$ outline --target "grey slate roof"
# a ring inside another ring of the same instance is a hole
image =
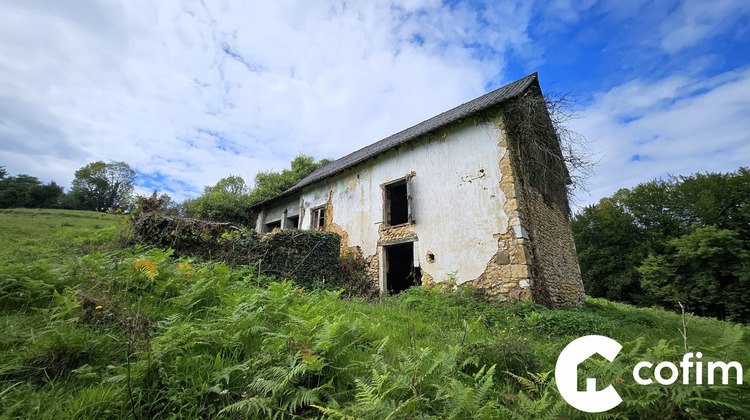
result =
[[[304,187],[310,185],[348,169],[439,128],[467,117],[475,113],[499,104],[520,94],[539,77],[536,72],[523,78],[499,88],[420,123],[349,154],[326,165],[316,170],[292,187],[273,198],[264,201],[253,206],[253,208],[261,206],[270,202],[298,191]]]

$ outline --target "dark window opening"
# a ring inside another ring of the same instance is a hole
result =
[[[266,229],[266,232],[271,232],[275,229],[280,229],[281,227],[281,222],[279,219],[279,221],[268,223],[265,225]]]
[[[325,207],[320,207],[322,208],[313,209],[312,213],[311,230],[325,230]]]
[[[421,285],[421,269],[418,267],[414,267],[413,249],[413,242],[409,242],[402,244],[392,245],[385,248],[386,265],[387,269],[385,278],[386,282],[386,287],[390,295],[397,294],[404,290],[408,289],[409,287]]]
[[[408,194],[407,182],[405,180],[385,186],[386,204],[386,224],[393,226],[410,222],[410,218]]]
[[[299,217],[298,215],[296,216],[292,216],[287,218],[285,225],[286,229],[298,229],[299,227]]]

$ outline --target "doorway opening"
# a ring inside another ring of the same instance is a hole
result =
[[[391,245],[385,247],[385,263],[386,269],[385,278],[386,288],[391,295],[397,294],[413,286],[421,285],[421,269],[414,266],[414,242],[407,242],[407,243]]]

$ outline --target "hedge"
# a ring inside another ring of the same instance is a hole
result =
[[[293,278],[302,286],[311,287],[317,284],[331,284],[336,285],[340,283],[341,267],[339,258],[341,239],[337,233],[300,230],[284,230],[266,234],[259,234],[253,230],[235,226],[229,223],[219,223],[187,218],[168,217],[142,213],[136,215],[131,219],[135,230],[135,242],[165,248],[172,248],[177,255],[194,257],[204,260],[214,260],[223,261],[232,266],[257,264],[263,273],[273,274],[283,278]]]

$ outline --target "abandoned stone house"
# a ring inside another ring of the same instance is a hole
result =
[[[489,297],[501,300],[532,300],[552,307],[581,306],[585,298],[570,226],[566,186],[571,181],[563,160],[559,143],[547,111],[537,77],[534,73],[345,156],[320,168],[283,193],[253,207],[257,215],[256,229],[261,233],[277,229],[316,229],[336,232],[342,237],[342,251],[356,251],[365,258],[369,274],[382,292],[397,293],[414,285],[443,282],[472,283]]]

